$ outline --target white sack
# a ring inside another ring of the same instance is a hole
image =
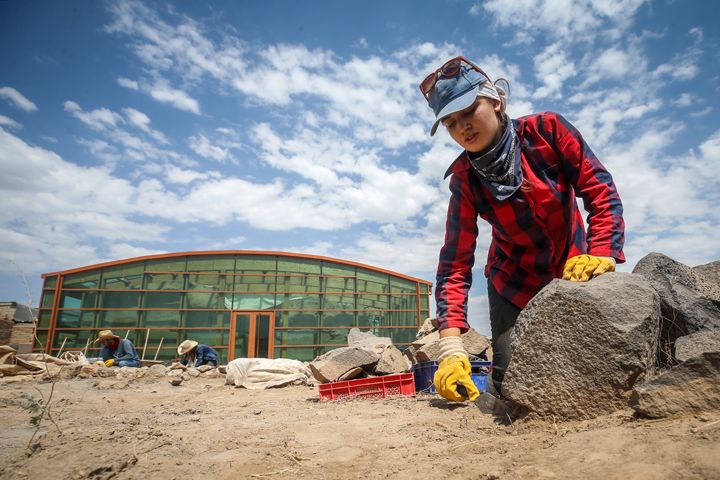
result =
[[[290,359],[240,358],[228,362],[225,385],[233,384],[238,387],[244,387],[248,389],[262,389],[287,385],[292,383],[311,384],[312,375],[309,369],[303,362]]]

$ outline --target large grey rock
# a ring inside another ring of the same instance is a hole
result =
[[[720,407],[720,352],[709,352],[690,359],[663,372],[659,376],[635,389],[631,401],[631,406],[640,413],[648,417],[659,418],[682,413],[716,410]]]
[[[373,350],[376,354],[381,355],[387,346],[392,345],[392,339],[389,337],[376,337],[373,333],[368,331],[364,332],[361,331],[357,328],[352,328],[347,336],[348,346],[353,347],[361,347]]]
[[[374,364],[379,360],[380,355],[369,349],[358,346],[351,347],[343,347],[332,350],[314,359],[309,365],[314,377],[319,381],[323,383],[332,382],[337,380],[350,370],[358,367],[362,367]]]
[[[694,357],[700,356],[702,353],[711,352],[720,352],[720,330],[710,330],[706,329],[696,333],[678,338],[675,344],[675,355],[678,360],[682,362]]]
[[[700,274],[708,280],[719,286],[720,286],[720,260],[693,267],[692,268],[693,271]]]
[[[502,387],[503,394],[520,405],[542,416],[562,418],[590,418],[626,407],[633,386],[653,374],[656,361],[657,341],[660,313],[660,303],[657,293],[641,275],[614,272],[604,274],[588,282],[580,283],[555,279],[537,295],[520,314],[513,335],[513,353]]]
[[[408,371],[411,365],[401,351],[394,346],[388,346],[381,355],[376,365],[374,373],[378,375],[385,375],[397,373],[402,373]]]
[[[675,352],[675,342],[677,338],[708,328],[716,329],[720,328],[720,285],[701,274],[702,267],[691,268],[664,255],[657,253],[651,253],[640,260],[632,272],[644,276],[659,293],[661,302],[662,320],[659,349],[659,362],[661,366],[670,366],[676,363]],[[707,267],[706,270],[714,270],[714,267]]]
[[[439,331],[434,331],[417,339],[410,344],[418,349],[426,345],[439,341],[440,337]]]

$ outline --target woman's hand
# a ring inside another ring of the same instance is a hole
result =
[[[562,278],[566,280],[584,282],[604,273],[615,271],[616,262],[614,258],[610,257],[602,257],[586,254],[582,254],[568,259],[565,265]]]

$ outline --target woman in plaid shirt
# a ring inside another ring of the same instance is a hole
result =
[[[622,205],[611,176],[572,125],[559,114],[546,112],[511,120],[505,113],[506,94],[478,67],[463,57],[455,57],[426,77],[419,87],[437,117],[430,132],[433,136],[440,123],[464,150],[449,168],[451,197],[448,210],[445,242],[440,254],[436,283],[437,318],[441,337],[440,365],[435,376],[435,387],[441,395],[452,401],[462,401],[466,398],[457,391],[458,382],[464,386],[471,401],[480,394],[471,380],[468,356],[459,335],[469,328],[467,320],[467,298],[471,285],[479,215],[492,226],[492,239],[484,272],[487,278],[494,357],[493,382],[498,392],[510,358],[510,336],[518,315],[534,295],[555,278],[577,281],[586,281],[607,271],[614,271],[616,262],[623,262],[624,225]],[[587,232],[576,202],[578,196],[582,198],[589,215]]]

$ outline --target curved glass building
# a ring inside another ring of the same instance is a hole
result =
[[[45,274],[40,310],[35,350],[55,354],[62,350],[85,350],[88,357],[97,356],[100,346],[93,342],[99,330],[110,329],[117,335],[131,339],[145,360],[170,360],[177,357],[176,346],[186,338],[210,345],[218,351],[223,362],[240,357],[288,358],[309,360],[333,348],[347,344],[346,336],[352,327],[390,337],[400,347],[413,341],[417,330],[429,313],[430,282],[375,267],[333,258],[281,252],[241,251],[209,251],[176,253],[140,257]]]

